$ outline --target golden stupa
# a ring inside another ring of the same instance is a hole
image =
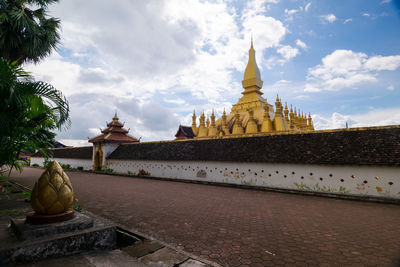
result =
[[[283,107],[281,99],[277,96],[275,103],[275,112],[273,106],[267,102],[267,99],[263,98],[261,90],[263,83],[255,58],[255,51],[253,47],[253,41],[251,41],[251,46],[249,50],[249,59],[244,74],[242,85],[244,89],[243,95],[236,104],[233,105],[230,114],[226,115],[225,108],[221,118],[215,121],[214,110],[207,120],[207,125],[204,112],[199,116],[200,123],[197,127],[196,120],[196,115],[194,111],[192,118],[192,130],[196,138],[208,138],[232,135],[252,135],[262,133],[284,132],[291,133],[305,132],[314,130],[311,114],[305,115],[291,106],[289,111],[287,104]]]
[[[31,197],[31,205],[36,215],[55,215],[67,212],[70,208],[74,199],[73,191],[71,183],[68,177],[60,165],[54,160],[47,168],[35,184]]]

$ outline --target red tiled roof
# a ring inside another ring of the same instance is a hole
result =
[[[179,137],[184,136],[186,138],[194,138],[195,136],[193,132],[192,127],[186,126],[184,126],[180,125],[177,132],[175,136],[177,138],[181,138]]]
[[[101,130],[102,134],[88,140],[89,142],[94,143],[109,142],[126,143],[135,142],[139,142],[139,140],[127,134],[130,131],[123,128],[124,124],[120,123],[118,118],[116,114],[115,115],[111,123],[107,123],[108,128]]]
[[[110,132],[128,133],[128,130],[124,129],[125,128],[110,127],[108,128],[107,128],[101,131],[102,133],[106,134]]]
[[[126,134],[116,133],[110,133],[106,134],[102,134],[88,140],[92,143],[107,142],[139,142],[139,140],[131,136]]]

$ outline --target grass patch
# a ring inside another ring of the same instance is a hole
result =
[[[16,194],[18,195],[16,196],[26,197],[30,198],[32,193],[31,191],[25,191],[21,193]]]
[[[5,210],[0,210],[0,214],[4,215],[8,215],[21,212],[23,210],[13,209],[3,209]]]

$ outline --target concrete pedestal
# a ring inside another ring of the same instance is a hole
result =
[[[110,222],[102,218],[96,216],[90,213],[80,213],[76,212],[76,217],[70,220],[58,223],[41,225],[30,225],[24,223],[25,217],[11,218],[11,226],[10,237],[0,249],[0,262],[7,263],[25,263],[38,261],[43,259],[71,255],[87,251],[100,250],[111,250],[116,248],[116,226]]]
[[[22,241],[25,240],[29,240],[56,235],[58,234],[71,233],[93,227],[93,219],[86,215],[78,212],[76,212],[75,217],[69,220],[61,222],[48,224],[35,225],[27,223],[25,219],[11,218],[11,228],[15,234],[18,239]]]

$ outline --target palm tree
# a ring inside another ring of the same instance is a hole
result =
[[[10,63],[0,58],[0,167],[6,165],[12,168],[18,168],[18,157],[22,150],[31,151],[40,148],[50,147],[54,139],[55,135],[52,130],[61,129],[70,125],[69,112],[69,105],[63,94],[49,84],[39,81],[35,81],[31,75],[23,70],[16,62]],[[41,152],[46,153],[42,149]]]
[[[48,18],[46,12],[48,5],[60,0],[0,0],[0,56],[12,62],[16,61],[20,64],[29,61],[36,63],[42,59],[50,55],[51,51],[56,48],[60,40],[59,30],[60,26],[60,21],[53,17]]]

